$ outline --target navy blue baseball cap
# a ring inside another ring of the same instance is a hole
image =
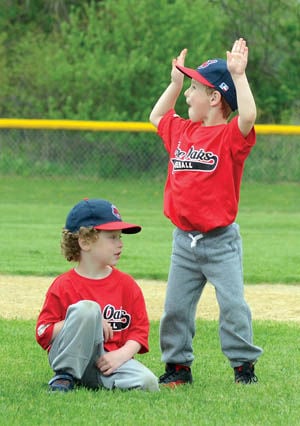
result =
[[[206,86],[216,89],[225,99],[234,112],[237,108],[237,100],[235,87],[230,73],[227,68],[227,63],[225,60],[217,58],[218,59],[212,59],[205,62],[194,70],[194,69],[176,65],[177,69],[188,77],[193,79],[197,81]]]
[[[75,205],[68,214],[66,221],[65,228],[71,232],[76,232],[82,227],[93,227],[94,229],[111,231],[116,230],[120,230],[124,233],[129,234],[134,234],[140,232],[142,228],[138,225],[128,223],[123,221],[117,208],[107,200],[99,199],[84,199]]]

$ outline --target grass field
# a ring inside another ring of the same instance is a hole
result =
[[[124,219],[143,225],[143,231],[136,235],[123,235],[125,246],[119,267],[139,278],[166,279],[169,265],[173,226],[162,214],[162,197],[164,181],[89,180],[74,180],[70,179],[52,180],[28,178],[2,177],[0,189],[0,228],[2,237],[0,243],[0,274],[55,275],[70,267],[61,255],[59,246],[61,230],[68,212],[72,206],[84,197],[107,198],[118,206]],[[240,211],[237,220],[240,225],[244,249],[244,271],[246,283],[300,283],[300,254],[299,250],[300,230],[300,184],[280,184],[276,185],[258,184],[244,184],[241,193]]]
[[[300,409],[298,392],[300,356],[299,341],[299,327],[294,324],[267,322],[263,321],[254,323],[255,340],[264,347],[265,353],[257,364],[256,371],[260,381],[257,385],[245,386],[234,385],[232,370],[219,348],[217,325],[215,321],[197,321],[197,334],[193,344],[196,357],[193,367],[194,382],[192,386],[180,387],[175,390],[163,389],[158,393],[145,393],[141,391],[101,391],[95,392],[81,389],[69,394],[48,394],[47,382],[53,375],[48,365],[46,353],[34,342],[34,321],[0,321],[1,356],[0,360],[1,379],[0,384],[0,406],[3,424],[24,426],[39,425],[109,425],[140,426],[165,425],[196,426],[200,425],[225,426],[295,426],[299,424]],[[158,322],[152,322],[150,340],[151,353],[137,357],[158,375],[162,373],[163,368],[158,347]]]
[[[255,343],[264,348],[264,354],[255,368],[260,382],[253,386],[237,386],[233,384],[232,370],[220,350],[217,321],[197,320],[197,332],[194,341],[195,361],[193,365],[194,385],[173,390],[165,389],[158,393],[107,391],[93,392],[81,389],[69,394],[48,394],[47,383],[52,374],[47,362],[47,355],[34,341],[34,320],[3,320],[0,312],[0,410],[5,425],[107,425],[159,425],[265,426],[298,425],[300,413],[299,382],[300,349],[299,344],[299,323],[254,321]],[[61,256],[59,247],[60,235],[66,214],[75,203],[86,196],[106,198],[118,205],[124,220],[143,225],[143,233],[124,237],[125,247],[124,254],[118,266],[138,278],[167,279],[173,227],[162,214],[162,194],[163,182],[128,181],[54,180],[2,177],[0,189],[0,227],[1,231],[0,252],[0,274],[40,275],[53,276],[71,267]],[[239,218],[244,245],[244,266],[246,283],[269,283],[300,284],[300,254],[299,250],[300,230],[300,184],[284,185],[244,184],[242,188]],[[158,340],[158,321],[151,321],[150,353],[137,357],[158,375],[162,373]]]

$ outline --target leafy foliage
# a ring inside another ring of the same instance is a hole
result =
[[[299,100],[299,86],[297,82],[300,64],[299,55],[295,53],[300,51],[299,23],[300,13],[300,1],[278,0],[255,1],[251,3],[251,7],[241,7],[242,1],[228,0],[223,0],[220,4],[229,23],[224,28],[224,36],[227,40],[234,39],[242,35],[246,38],[250,47],[250,59],[247,73],[251,78],[253,89],[258,103],[261,122],[299,122],[300,105]],[[235,25],[228,25],[234,21]]]
[[[299,86],[297,82],[299,66],[299,33],[298,25],[300,4],[297,0],[256,0],[250,7],[244,7],[242,1],[224,0],[220,2],[205,0],[106,0],[98,1],[58,0],[16,2],[6,0],[0,20],[0,81],[2,88],[0,96],[0,112],[2,116],[33,118],[61,118],[91,120],[114,120],[147,121],[152,106],[169,81],[171,61],[184,47],[188,47],[187,66],[194,67],[210,57],[224,57],[236,37],[243,36],[248,40],[250,51],[248,74],[257,101],[260,122],[299,122]],[[178,112],[184,114],[186,107],[182,96],[178,104]]]

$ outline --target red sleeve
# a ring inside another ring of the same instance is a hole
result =
[[[157,131],[158,134],[162,139],[168,153],[171,149],[172,139],[179,140],[183,127],[190,121],[184,119],[177,115],[174,109],[171,109],[162,117],[159,123]]]
[[[64,319],[66,314],[67,306],[64,306],[61,299],[55,290],[57,278],[50,287],[46,295],[45,300],[40,313],[37,320],[36,329],[36,339],[38,343],[45,350],[49,349],[50,343],[52,339],[54,324]]]
[[[149,351],[148,337],[149,335],[149,321],[146,309],[144,298],[140,289],[138,288],[136,292],[136,295],[133,301],[132,320],[128,333],[125,340],[134,340],[141,344],[141,348],[139,353],[145,353]]]
[[[36,325],[36,338],[37,342],[41,345],[43,349],[48,349],[51,341],[53,332],[54,324],[60,320],[49,319],[53,316],[53,307],[51,310],[49,306],[56,306],[51,301],[53,297],[52,293],[48,293],[47,295]]]
[[[256,136],[254,126],[246,137],[243,136],[238,126],[238,116],[235,116],[228,125],[231,131],[230,140],[231,151],[236,161],[244,161],[247,156],[248,156],[250,151],[256,142]]]

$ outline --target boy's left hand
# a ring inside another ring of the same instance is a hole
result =
[[[111,374],[127,360],[128,359],[124,358],[121,351],[116,350],[114,351],[108,352],[103,355],[96,361],[96,365],[103,375],[107,376]]]
[[[227,51],[227,67],[231,75],[241,75],[245,73],[246,65],[247,67],[248,57],[248,48],[246,44],[246,42],[242,37],[234,42],[231,52]]]

